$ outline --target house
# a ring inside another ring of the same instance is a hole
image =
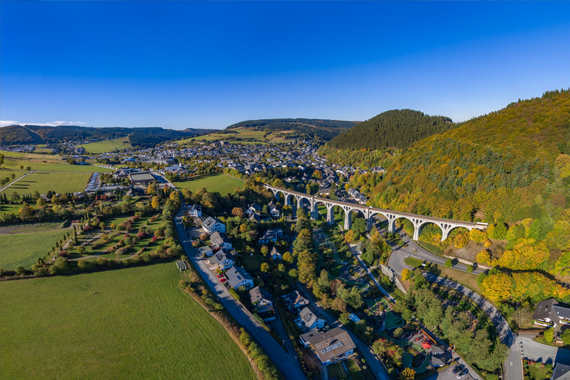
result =
[[[209,259],[210,265],[211,263],[212,268],[217,269],[224,271],[229,269],[233,266],[234,262],[229,256],[229,254],[227,254],[222,250],[220,250],[211,257]]]
[[[223,249],[228,250],[228,251],[233,249],[233,246],[230,240],[224,235],[222,235],[218,232],[214,232],[210,237],[211,242],[214,247]]]
[[[278,261],[282,260],[282,256],[280,252],[274,247],[273,247],[270,253],[271,256],[274,261]]]
[[[317,317],[307,306],[300,311],[298,318],[294,321],[300,328],[304,330],[320,329],[324,328],[325,320]]]
[[[251,214],[250,212],[249,220],[257,222],[261,221],[261,217],[260,213],[256,212],[252,212]]]
[[[535,320],[535,324],[543,326],[549,326],[556,327],[562,325],[570,325],[570,308],[559,305],[555,299],[551,298],[537,303],[535,308],[535,312],[533,318]]]
[[[201,247],[198,249],[202,257],[210,257],[214,254],[213,253],[212,249],[208,246],[203,246],[205,247]]]
[[[431,359],[431,364],[432,366],[437,368],[438,367],[442,367],[447,364],[446,363],[442,358],[437,358],[439,357],[432,356]]]
[[[251,289],[254,285],[252,277],[243,268],[239,267],[231,267],[225,274],[228,280],[228,283],[231,288],[237,288],[241,286],[245,287],[247,289]]]
[[[198,217],[198,218],[202,216],[202,212],[201,205],[195,204],[191,206],[190,207],[188,212],[190,216],[194,217]]]
[[[270,293],[266,290],[257,286],[249,291],[250,300],[252,305],[255,307],[255,311],[259,313],[274,311],[273,306],[273,298]]]
[[[211,234],[215,232],[219,232],[224,233],[226,232],[226,228],[224,223],[217,219],[212,217],[208,217],[202,222],[202,226],[205,232]]]
[[[156,181],[156,178],[149,172],[137,172],[135,173],[131,173],[128,175],[130,180],[132,184],[149,184]]]
[[[553,374],[551,378],[551,380],[570,380],[570,365],[568,365],[560,363],[555,363]]]
[[[294,310],[301,307],[309,304],[309,301],[300,294],[298,290],[293,291],[287,295],[282,296],[282,298],[284,298],[286,303],[291,310]]]
[[[261,212],[261,208],[258,203],[253,203],[253,204],[249,206],[248,211],[253,212],[251,213]]]
[[[346,330],[339,328],[335,328],[325,332],[317,330],[312,330],[300,336],[300,341],[306,348],[312,348],[313,351],[324,365],[328,365],[344,359],[353,354],[356,347]]]
[[[270,215],[273,217],[280,217],[280,213],[279,209],[275,206],[271,206],[270,211]]]
[[[360,240],[357,244],[356,249],[356,253],[361,254],[363,253],[364,249],[364,243],[361,241]]]
[[[283,234],[282,230],[279,228],[275,229],[270,229],[265,231],[259,240],[260,243],[265,244],[269,243],[270,242],[277,242],[277,241]]]

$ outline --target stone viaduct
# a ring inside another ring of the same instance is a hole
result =
[[[293,206],[292,199],[295,198],[297,203],[296,208],[302,207],[304,201],[309,204],[311,219],[316,220],[319,218],[318,205],[319,203],[325,206],[327,210],[327,224],[334,224],[334,206],[337,206],[344,210],[344,229],[347,230],[351,228],[352,224],[351,213],[356,211],[362,213],[367,223],[368,230],[372,229],[375,215],[382,215],[388,222],[388,232],[392,233],[395,229],[395,221],[400,218],[404,218],[412,222],[414,229],[413,239],[417,241],[423,226],[429,223],[437,225],[442,230],[442,242],[446,239],[454,228],[462,227],[471,230],[475,228],[483,230],[487,228],[487,223],[455,221],[447,219],[424,216],[361,205],[318,197],[269,185],[264,186],[271,191],[279,201],[279,193],[282,193],[285,199],[285,205]]]

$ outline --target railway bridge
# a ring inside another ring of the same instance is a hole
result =
[[[442,230],[442,241],[446,240],[452,230],[461,227],[471,230],[475,228],[482,230],[487,228],[487,223],[457,221],[448,219],[425,216],[362,205],[328,199],[314,196],[274,186],[265,185],[266,188],[272,191],[278,201],[281,193],[285,200],[285,205],[293,206],[293,199],[295,199],[297,208],[302,207],[304,202],[309,205],[311,219],[316,220],[319,218],[318,205],[321,204],[325,206],[327,211],[326,219],[328,224],[334,224],[334,206],[337,206],[344,210],[344,229],[347,230],[351,228],[352,224],[351,212],[360,212],[364,217],[367,223],[368,230],[372,229],[375,215],[382,215],[388,222],[388,232],[392,233],[395,229],[395,221],[400,218],[409,220],[414,225],[414,230],[413,239],[417,241],[423,226],[429,223],[437,225]]]

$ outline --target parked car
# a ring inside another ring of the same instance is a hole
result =
[[[464,370],[457,375],[457,379],[460,379],[466,376],[468,372],[468,370],[466,369]]]
[[[227,281],[226,278],[221,278],[219,279],[221,283],[223,283]]]
[[[460,372],[464,369],[464,365],[460,364],[459,364],[455,366],[453,370],[453,373],[456,374]]]

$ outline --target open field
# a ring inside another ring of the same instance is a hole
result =
[[[232,130],[239,133],[213,133],[206,135],[199,136],[185,139],[178,142],[182,144],[187,143],[193,141],[200,141],[229,140],[231,137],[245,139],[255,139],[257,142],[251,142],[237,141],[234,143],[246,144],[265,143],[263,139],[265,132],[241,128]]]
[[[28,269],[36,263],[37,259],[44,256],[58,240],[69,230],[65,229],[59,229],[50,231],[0,235],[0,245],[2,248],[0,251],[0,267],[3,269],[15,269],[20,265]]]
[[[9,194],[16,192],[21,195],[30,194],[37,191],[41,194],[45,194],[51,190],[58,193],[75,192],[83,192],[92,173],[67,173],[63,172],[59,173],[35,172],[24,178],[3,191]]]
[[[193,192],[195,192],[201,188],[205,188],[210,192],[218,192],[223,195],[234,192],[236,188],[243,188],[244,184],[244,181],[224,174],[215,174],[209,176],[196,179],[192,179],[176,182],[174,183],[177,188],[182,189],[186,188]]]
[[[17,214],[20,208],[22,208],[22,204],[1,204],[0,207],[0,214],[8,213],[11,212]],[[6,191],[8,197],[11,193],[9,191]],[[10,189],[9,187],[8,190]]]
[[[24,153],[4,151],[0,151],[0,154],[4,155],[6,157],[22,159],[28,159],[51,160],[60,160],[63,158],[59,155],[43,154],[28,153]]]
[[[3,343],[3,353],[0,359],[0,378],[7,379],[200,379],[257,379],[247,359],[221,325],[176,286],[182,275],[172,262],[161,264],[65,277],[57,277],[1,282],[0,287],[3,297],[0,307],[0,337]]]
[[[127,138],[117,138],[119,139],[108,140],[91,143],[80,145],[78,146],[85,148],[87,152],[92,153],[105,153],[127,148],[132,148],[132,146]]]
[[[480,289],[477,283],[477,275],[450,268],[432,263],[431,266],[436,266],[439,273],[439,276],[448,278],[456,282],[464,285],[471,289],[479,294],[482,294]],[[412,257],[405,259],[405,263],[411,266],[416,267],[420,266],[423,261]]]
[[[112,170],[95,166],[87,165],[70,165],[63,161],[53,162],[42,162],[42,160],[29,160],[5,159],[2,167],[16,171],[23,170],[29,165],[33,171],[81,172],[111,172]],[[0,171],[0,176],[4,173],[8,171]],[[24,169],[20,169],[20,165],[24,167]]]

